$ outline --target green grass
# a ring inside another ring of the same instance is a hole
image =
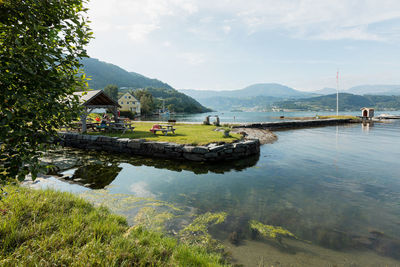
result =
[[[180,144],[186,144],[203,145],[215,142],[225,142],[229,143],[239,139],[242,137],[238,134],[230,134],[230,137],[224,137],[222,132],[216,131],[212,131],[218,127],[210,125],[192,124],[177,124],[173,127],[176,128],[175,134],[170,133],[166,136],[159,132],[155,135],[149,131],[155,123],[153,122],[133,122],[133,125],[135,128],[133,132],[126,132],[125,134],[119,133],[106,133],[90,132],[89,134],[95,135],[98,134],[116,137],[136,139],[145,139],[151,141],[161,141],[172,142]]]
[[[358,117],[350,115],[337,115],[339,116],[335,115],[323,116],[318,115],[319,118],[322,119],[352,119],[354,120],[359,119]]]
[[[0,201],[0,266],[7,266],[126,266],[221,266],[224,262],[219,254],[209,253],[203,248],[182,243],[178,244],[177,240],[165,236],[160,233],[151,232],[141,227],[129,227],[123,217],[112,214],[105,208],[96,208],[89,203],[69,193],[62,193],[50,190],[36,190],[15,186],[5,186],[5,190],[9,194]]]

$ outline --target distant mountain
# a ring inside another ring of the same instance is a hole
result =
[[[373,95],[400,95],[400,85],[359,85],[361,86],[356,86],[348,89],[346,92],[355,94],[364,95],[368,94]]]
[[[251,85],[242,89],[236,90],[226,90],[222,91],[202,90],[183,89],[178,90],[196,99],[215,97],[230,97],[237,98],[259,96],[273,97],[284,98],[294,98],[310,96],[314,94],[306,92],[298,91],[292,88],[282,85],[274,83],[263,83]]]
[[[129,72],[115,65],[101,61],[97,59],[93,58],[86,58],[81,61],[83,65],[83,69],[87,76],[92,79],[88,82],[91,89],[102,89],[106,86],[110,84],[114,84],[119,87],[140,88],[144,88],[148,87],[159,88],[172,89],[171,86],[156,79],[152,79],[144,76],[140,74],[133,72]]]
[[[373,107],[377,109],[384,110],[395,110],[400,109],[400,96],[371,95],[363,95],[365,96],[351,94],[347,93],[339,93],[339,111],[354,111],[359,110],[363,107]],[[279,108],[283,109],[300,110],[311,110],[315,111],[332,110],[336,110],[336,94],[332,94],[330,95],[300,99],[275,102],[274,105]]]
[[[298,91],[292,88],[280,84],[272,83],[259,83],[261,84],[256,84],[237,90],[227,90],[221,91],[203,90],[181,89],[180,91],[196,99],[202,104],[215,110],[229,110],[233,109],[250,110],[263,110],[268,109],[273,102],[281,100],[315,96],[318,94],[306,92]]]
[[[257,111],[268,110],[275,101],[282,100],[282,98],[268,97],[264,96],[235,98],[233,97],[229,97],[215,96],[213,97],[205,98],[201,98],[198,100],[201,104],[205,106],[210,107],[215,110],[224,111],[234,110],[251,111]]]
[[[209,109],[203,106],[194,99],[176,90],[169,85],[158,80],[149,78],[134,72],[129,72],[115,65],[92,58],[86,58],[81,61],[83,65],[83,69],[87,76],[92,79],[88,81],[90,89],[102,89],[108,85],[111,84],[117,85],[120,89],[118,90],[125,92],[131,90],[147,88],[145,89],[150,92],[156,100],[156,102],[161,104],[161,97],[164,101],[165,105],[175,112],[198,113],[211,111]],[[121,89],[122,86],[125,89]]]
[[[336,93],[336,89],[334,88],[325,88],[318,90],[312,92],[314,93],[322,95],[327,95]]]

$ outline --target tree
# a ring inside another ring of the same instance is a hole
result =
[[[84,47],[92,37],[85,14],[87,10],[83,5],[85,0],[65,0],[61,1],[45,0],[40,1],[34,0],[0,0],[0,149],[0,180],[4,181],[9,178],[17,178],[22,181],[27,174],[31,173],[34,180],[40,168],[39,160],[40,152],[46,148],[60,127],[77,118],[79,113],[77,96],[72,96],[73,92],[87,87],[86,77],[80,70],[79,58],[88,57]]]
[[[118,101],[118,86],[114,85],[110,85],[112,84],[108,85],[104,88],[104,92],[108,95],[113,99],[116,101]]]
[[[141,108],[141,114],[146,115],[151,115],[154,110],[156,106],[155,105],[152,94],[150,93],[146,90],[137,90],[133,92],[134,96],[139,100]]]

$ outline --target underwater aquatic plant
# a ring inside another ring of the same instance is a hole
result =
[[[282,237],[289,237],[297,239],[297,238],[294,234],[287,230],[279,226],[268,225],[262,224],[262,223],[255,220],[251,220],[249,223],[251,230],[255,231],[262,235],[264,237],[276,240],[280,243],[281,243],[282,239]]]
[[[151,207],[144,207],[139,211],[135,218],[135,222],[139,225],[141,225],[146,228],[154,231],[163,232],[165,228],[165,225],[167,221],[172,219],[175,216],[171,213],[166,211],[164,212],[157,211],[155,208]]]
[[[186,243],[199,245],[208,249],[209,250],[216,250],[224,248],[216,241],[212,238],[207,229],[212,225],[219,224],[225,221],[227,213],[223,212],[217,213],[212,213],[208,212],[198,216],[194,219],[192,223],[191,223],[179,232],[180,240]]]

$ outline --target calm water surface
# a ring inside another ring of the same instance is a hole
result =
[[[196,122],[200,122],[204,121],[205,117],[209,115],[218,115],[222,123],[227,122],[269,122],[281,120],[279,117],[281,116],[288,117],[310,117],[318,115],[336,115],[336,112],[322,111],[317,112],[315,111],[283,112],[242,112],[220,111],[213,112],[196,114],[179,114],[167,116],[157,116],[146,118],[146,120],[161,121],[165,121],[169,119],[175,119],[178,121]],[[400,111],[382,111],[376,110],[375,115],[385,114],[389,113],[393,115],[400,115]],[[348,115],[361,116],[361,111],[347,112],[339,112],[339,115]]]
[[[252,266],[400,266],[400,120],[388,123],[377,123],[365,126],[357,124],[276,132],[278,139],[276,143],[262,146],[260,156],[228,164],[211,165],[176,162],[81,152],[72,150],[64,152],[70,158],[79,158],[76,167],[65,172],[74,176],[78,181],[67,183],[55,178],[39,181],[38,186],[50,185],[58,189],[79,193],[94,201],[99,197],[106,202],[121,203],[122,196],[133,196],[125,199],[125,203],[132,202],[128,208],[114,209],[127,216],[131,223],[140,206],[132,203],[151,200],[164,201],[183,209],[187,216],[209,212],[228,212],[226,223],[211,229],[214,236],[224,243],[236,263]],[[285,248],[276,243],[252,238],[248,224],[249,220],[256,220],[266,224],[281,226],[294,233],[300,240],[285,240]],[[234,232],[237,238],[238,246],[228,242]],[[175,220],[176,225],[170,225],[171,229],[185,223],[185,219]]]

